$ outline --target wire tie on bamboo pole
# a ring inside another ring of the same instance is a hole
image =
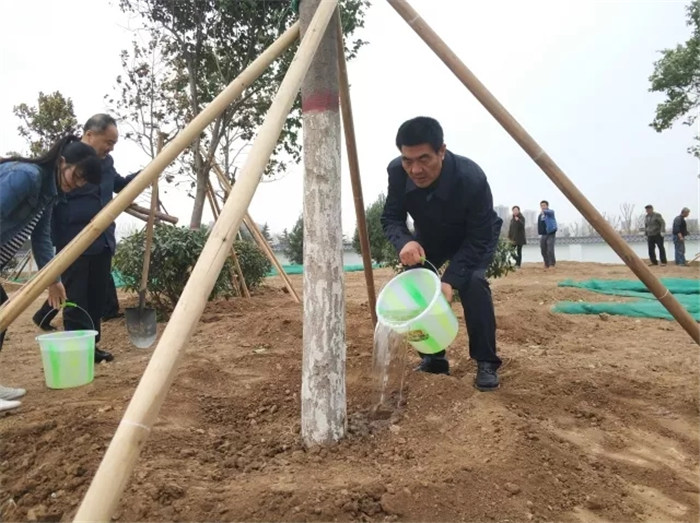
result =
[[[150,432],[151,428],[143,424],[129,420],[124,419],[120,422],[123,424],[128,425],[146,430],[146,431]]]
[[[413,19],[408,22],[410,24],[408,25],[413,25],[417,20],[421,18],[421,16],[417,14]]]
[[[669,290],[670,289],[666,288],[666,291],[663,296],[662,296],[656,299],[661,300],[662,300],[668,296],[669,294]]]
[[[533,161],[535,161],[535,162],[547,153],[542,149],[540,149],[538,153],[536,155],[532,156]]]

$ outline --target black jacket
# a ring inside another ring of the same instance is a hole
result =
[[[101,161],[102,171],[102,177],[100,185],[87,184],[66,194],[66,201],[58,203],[53,212],[52,229],[53,242],[58,252],[69,243],[112,199],[114,192],[120,192],[138,173],[123,177],[116,172],[112,157],[108,155]],[[107,248],[114,254],[116,244],[115,235],[115,225],[113,222],[93,243],[83,254],[88,255],[101,254]]]
[[[469,159],[447,151],[440,176],[431,187],[424,189],[418,188],[403,169],[400,157],[393,160],[388,166],[389,184],[387,198],[381,219],[384,232],[398,252],[410,241],[417,240],[425,250],[427,258],[438,266],[448,259],[450,263],[441,280],[458,289],[468,280],[474,270],[489,268],[496,248],[502,221],[494,211],[491,191],[485,175],[478,165]],[[415,235],[410,232],[406,223],[408,213],[413,218],[415,229]]]
[[[686,220],[682,215],[676,216],[673,222],[672,233],[676,238],[679,233],[683,235],[684,239],[687,235],[688,237],[688,232]]]
[[[519,215],[519,220],[515,220],[515,218],[511,217],[510,225],[509,226],[508,239],[512,241],[516,246],[522,246],[526,244],[525,219],[522,215]]]

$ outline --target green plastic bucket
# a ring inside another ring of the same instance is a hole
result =
[[[436,274],[428,269],[419,268],[406,271],[396,276],[383,288],[378,297],[376,307],[378,321],[400,334],[405,334],[412,346],[421,353],[432,354],[445,350],[456,337],[458,330],[458,322],[450,305],[442,293],[440,280]]]
[[[98,333],[95,329],[57,332],[37,336],[35,340],[39,342],[46,385],[52,389],[62,389],[76,387],[90,383],[94,378],[94,364],[95,338]],[[92,321],[86,310],[71,302],[64,302],[63,307],[74,307],[80,310]]]

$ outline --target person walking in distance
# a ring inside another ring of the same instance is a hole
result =
[[[663,238],[663,234],[665,231],[665,222],[661,214],[654,211],[654,207],[650,204],[645,206],[646,213],[644,226],[647,239],[650,264],[654,266],[659,265],[656,255],[655,249],[658,246],[660,263],[661,266],[666,266],[667,261]]]
[[[516,267],[520,268],[522,261],[522,247],[526,244],[525,221],[525,217],[520,213],[520,209],[517,205],[512,207],[512,215],[509,227],[508,238],[516,247],[516,255],[515,257]]]
[[[541,212],[538,218],[538,233],[540,236],[540,246],[545,269],[554,268],[556,264],[555,249],[555,244],[557,228],[557,224],[554,211],[550,209],[548,201],[542,200],[540,203]]]
[[[464,311],[468,335],[470,357],[477,361],[476,388],[483,391],[495,390],[499,385],[497,370],[502,363],[496,353],[495,318],[491,291],[485,274],[494,256],[502,222],[494,210],[491,192],[486,176],[478,165],[471,160],[447,150],[443,140],[443,129],[434,118],[418,117],[402,123],[398,131],[395,143],[401,154],[388,165],[388,193],[381,220],[385,235],[398,252],[401,264],[413,268],[428,260],[435,267],[440,267],[448,260],[449,264],[441,278],[442,291],[449,304],[452,300],[453,289],[457,289]],[[444,350],[433,355],[421,354],[422,361],[417,370],[438,374],[449,374],[449,364]],[[406,224],[409,213],[414,221],[415,232],[411,232]]]
[[[686,266],[687,262],[685,256],[685,239],[688,235],[688,231],[686,219],[690,213],[690,209],[686,207],[683,207],[679,216],[676,217],[673,222],[672,234],[673,234],[675,264],[681,266]]]

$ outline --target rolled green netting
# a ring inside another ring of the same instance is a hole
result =
[[[577,282],[570,280],[563,281],[557,284],[561,287],[572,287],[585,289],[602,294],[625,297],[640,298],[638,300],[623,302],[579,302],[563,301],[556,304],[553,308],[554,312],[573,314],[596,314],[605,313],[613,315],[622,315],[631,317],[658,318],[673,320],[672,316],[666,309],[648,290],[642,282],[635,280],[594,280]],[[684,307],[696,320],[700,321],[700,280],[696,279],[676,278],[664,278],[660,280]]]

